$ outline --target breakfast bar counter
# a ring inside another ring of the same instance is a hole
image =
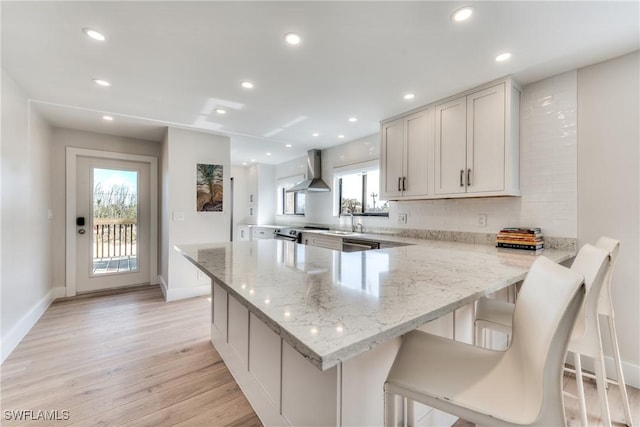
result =
[[[520,251],[499,250],[491,246],[415,239],[414,245],[368,251],[347,253],[280,240],[259,240],[250,242],[217,243],[179,246],[175,248],[212,279],[212,341],[250,402],[265,425],[380,425],[382,421],[382,384],[399,346],[403,334],[452,313],[461,313],[461,317],[453,317],[450,336],[467,342],[472,340],[471,320],[472,303],[479,298],[505,288],[523,279],[537,255]],[[553,261],[561,262],[573,256],[572,251],[547,249],[542,253]]]

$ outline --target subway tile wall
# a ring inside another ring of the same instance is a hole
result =
[[[577,71],[572,71],[523,87],[520,116],[521,169],[521,197],[459,199],[401,202],[391,202],[389,220],[371,219],[366,222],[372,227],[381,227],[495,233],[504,226],[540,226],[546,236],[577,238]],[[408,213],[407,225],[397,223],[398,213]],[[487,214],[487,227],[479,227],[478,214]]]

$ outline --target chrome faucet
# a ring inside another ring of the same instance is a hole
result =
[[[355,227],[354,232],[358,232],[358,229],[359,227],[360,231],[359,232],[362,233],[364,232],[363,224],[360,222],[355,225]]]
[[[353,232],[355,231],[354,224],[354,219],[353,212],[351,211],[347,211],[346,215],[349,215],[350,217],[350,221],[351,225],[350,229],[352,233]]]

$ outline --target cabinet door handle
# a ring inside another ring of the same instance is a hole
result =
[[[402,178],[400,176],[398,179],[398,191],[402,191],[401,182],[402,182]]]
[[[463,180],[464,174],[464,170],[462,169],[460,170],[460,174],[459,181],[460,187],[463,187],[464,185]]]
[[[471,179],[470,177],[471,169],[468,169],[467,172],[467,186],[471,186]]]
[[[402,180],[402,191],[406,191],[406,177],[403,177]]]

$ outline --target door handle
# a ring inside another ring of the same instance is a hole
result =
[[[398,177],[398,191],[402,191],[401,184],[402,178],[400,177]]]
[[[470,176],[471,170],[470,167],[467,171],[467,186],[471,186],[471,180]]]
[[[402,191],[406,191],[406,177],[403,177],[402,180]]]
[[[464,186],[463,179],[464,175],[464,171],[462,168],[460,171],[459,183],[460,187],[462,187]]]

